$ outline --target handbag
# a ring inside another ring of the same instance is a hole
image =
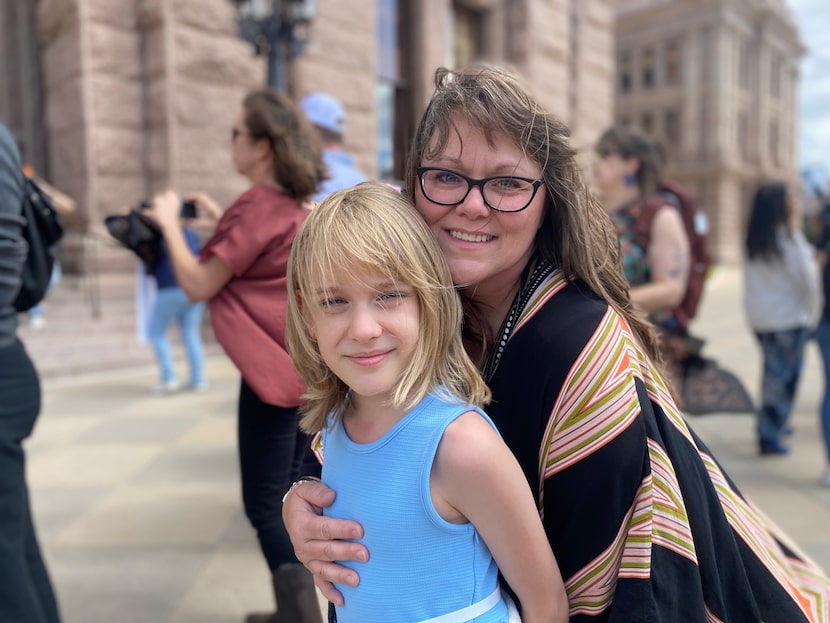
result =
[[[106,217],[104,222],[109,234],[122,245],[137,255],[142,262],[146,273],[152,275],[161,258],[162,232],[157,223],[137,209],[132,209],[127,215],[114,215]]]
[[[698,356],[692,356],[683,361],[681,369],[681,392],[684,411],[689,414],[700,415],[715,413],[755,413],[755,408],[752,399],[739,378],[733,373],[720,367],[716,361]]]
[[[50,198],[31,177],[24,176],[24,192],[21,204],[21,214],[24,220],[21,233],[28,246],[28,249],[21,276],[22,283],[14,304],[18,313],[27,311],[42,301],[48,289],[55,260],[56,246],[63,236],[63,227],[58,214]]]

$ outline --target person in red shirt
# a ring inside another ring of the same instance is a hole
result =
[[[207,196],[198,192],[190,197],[202,214],[218,220],[213,236],[205,243],[198,258],[190,253],[179,218],[180,196],[170,190],[155,197],[150,214],[157,220],[163,232],[178,283],[192,301],[208,301],[213,331],[242,376],[238,408],[238,440],[243,501],[246,515],[253,526],[272,575],[278,613],[247,616],[247,623],[321,622],[321,615],[311,575],[298,563],[281,518],[281,499],[297,476],[308,439],[298,428],[298,406],[305,388],[286,351],[284,332],[287,300],[286,266],[293,239],[308,214],[306,205],[326,175],[317,138],[301,110],[284,95],[267,89],[247,94],[232,131],[232,153],[236,168],[252,185],[224,212]]]

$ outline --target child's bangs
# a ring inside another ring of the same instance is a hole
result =
[[[381,276],[403,284],[414,285],[420,280],[412,272],[417,264],[406,249],[399,248],[395,240],[381,236],[373,227],[359,227],[355,222],[351,226],[329,229],[312,246],[311,254],[306,265],[307,282],[312,290],[317,290],[325,284],[330,284],[335,277],[351,279],[361,283],[366,277]]]

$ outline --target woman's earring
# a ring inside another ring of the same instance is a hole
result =
[[[632,174],[626,173],[623,178],[625,186],[630,187],[637,185],[637,180],[636,176]]]

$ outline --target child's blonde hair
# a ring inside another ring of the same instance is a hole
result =
[[[461,338],[462,307],[443,254],[428,227],[408,199],[383,183],[367,182],[353,188],[332,193],[313,210],[294,240],[287,271],[289,296],[286,330],[287,347],[296,367],[307,386],[301,428],[312,433],[322,429],[330,412],[339,413],[346,402],[348,388],[326,365],[310,332],[307,306],[320,300],[319,288],[337,272],[380,274],[413,288],[419,304],[419,338],[411,364],[393,389],[391,401],[393,406],[411,409],[431,391],[441,387],[467,404],[483,405],[490,401],[490,391],[464,350]]]

